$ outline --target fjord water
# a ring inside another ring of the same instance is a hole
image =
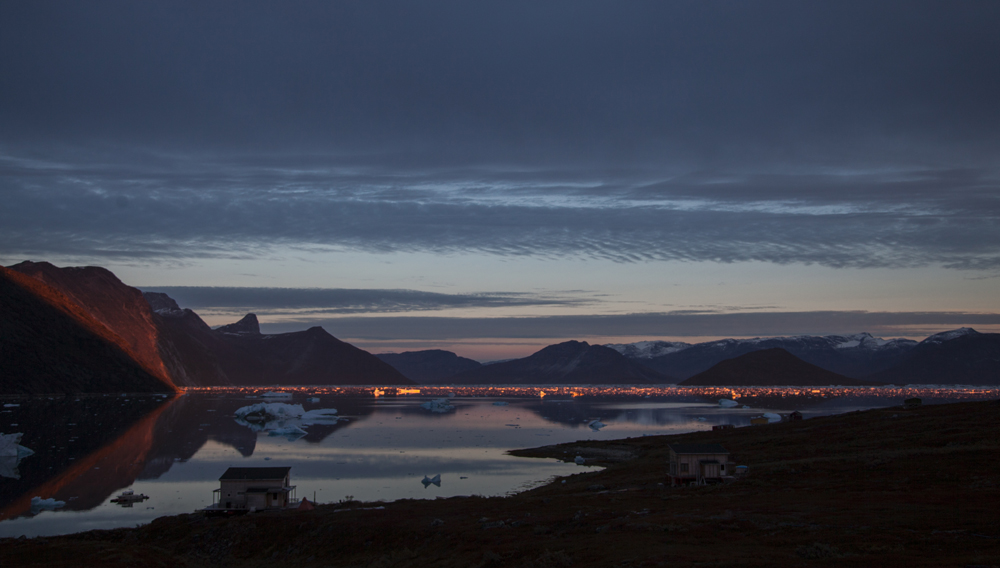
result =
[[[677,433],[707,429],[716,424],[749,425],[751,417],[770,412],[798,410],[808,417],[900,404],[903,399],[918,395],[927,403],[997,398],[997,389],[720,388],[616,387],[575,388],[489,387],[421,388],[419,393],[376,398],[371,388],[288,389],[293,398],[272,401],[303,405],[305,410],[336,408],[341,420],[302,425],[305,434],[278,435],[233,417],[238,408],[260,402],[262,390],[199,390],[172,398],[157,396],[95,396],[6,399],[0,413],[0,433],[24,432],[22,443],[36,454],[0,465],[0,536],[47,535],[130,526],[151,521],[158,516],[191,512],[210,504],[220,476],[229,467],[289,466],[298,496],[325,503],[351,498],[366,501],[477,495],[504,495],[589,468],[555,460],[519,458],[507,455],[507,450],[583,440]],[[151,498],[123,508],[109,501],[127,487]],[[436,414],[420,406],[429,400],[447,396],[455,410]],[[32,508],[31,498],[64,500],[65,506],[52,510]],[[737,398],[741,406],[722,409],[719,398]],[[422,478],[440,475],[440,485],[421,483]],[[598,419],[607,426],[595,430],[587,425]]]

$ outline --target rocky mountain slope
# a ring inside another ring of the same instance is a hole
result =
[[[734,358],[721,361],[709,369],[682,381],[680,385],[691,386],[823,386],[832,385],[855,386],[872,384],[840,375],[803,361],[782,348],[771,348],[744,354]]]
[[[456,374],[477,369],[482,366],[479,362],[459,356],[453,352],[442,350],[423,350],[412,352],[376,354],[376,357],[392,366],[406,377],[420,384],[424,384],[438,382]]]
[[[161,375],[152,374],[141,362],[144,355],[135,348],[135,344],[115,333],[70,297],[42,281],[13,270],[0,267],[0,393],[48,394],[76,392],[169,392],[175,390],[175,386]]]
[[[442,381],[451,384],[646,384],[677,382],[673,378],[647,368],[625,357],[613,349],[598,345],[590,345],[585,342],[569,341],[547,347],[526,358],[494,364],[458,374]]]
[[[933,335],[921,342],[908,353],[904,360],[892,368],[869,375],[868,380],[898,384],[937,384],[1000,385],[1000,334],[979,333],[969,327]]]

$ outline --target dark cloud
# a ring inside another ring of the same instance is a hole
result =
[[[889,337],[901,335],[918,337],[964,326],[1000,326],[1000,314],[989,313],[939,312],[915,312],[819,311],[812,312],[713,313],[656,313],[599,316],[592,315],[574,316],[476,318],[420,317],[347,317],[308,321],[308,325],[321,325],[333,335],[361,342],[404,340],[442,341],[471,338],[484,339],[551,339],[601,337],[634,337],[648,339],[667,337],[731,337],[845,334],[865,331]],[[274,333],[300,330],[307,322],[303,320],[262,325],[265,332]]]
[[[128,259],[256,256],[270,246],[598,258],[625,262],[650,260],[757,261],[861,267],[937,264],[963,269],[1000,267],[1000,168],[1000,33],[1000,3],[987,1],[787,2],[294,2],[42,2],[11,0],[0,3],[0,251],[6,258],[61,256]]]
[[[592,303],[586,299],[519,293],[446,294],[411,290],[387,289],[309,289],[242,287],[143,287],[144,291],[166,293],[178,302],[180,307],[229,313],[255,312],[259,314],[309,316],[321,314],[380,313],[437,310],[456,308],[485,308],[531,306],[577,306]]]

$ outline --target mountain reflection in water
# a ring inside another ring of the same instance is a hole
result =
[[[17,463],[20,478],[0,477],[0,536],[51,534],[145,523],[159,515],[188,512],[209,504],[219,476],[230,466],[292,466],[292,476],[300,495],[328,502],[348,494],[366,500],[475,494],[494,495],[521,489],[551,477],[581,471],[580,466],[547,460],[528,460],[505,455],[506,450],[588,439],[607,439],[708,429],[714,424],[748,425],[751,417],[766,412],[802,411],[807,417],[898,404],[907,397],[922,397],[925,403],[997,398],[997,389],[847,389],[616,387],[429,387],[405,396],[373,397],[371,388],[293,389],[293,398],[276,401],[302,406],[305,411],[335,408],[342,421],[301,423],[304,436],[270,436],[233,417],[238,408],[264,401],[251,389],[196,390],[173,398],[157,396],[104,396],[19,399],[0,413],[0,433],[24,432],[21,444],[36,452]],[[107,501],[124,489],[133,487],[151,498],[129,510],[118,509]],[[422,409],[421,402],[451,395],[455,410],[439,414]],[[31,498],[36,496],[66,502],[61,509],[31,513]],[[736,408],[720,408],[720,397],[739,401]],[[441,474],[441,484],[420,484],[421,479]],[[608,425],[598,432],[586,426],[597,419]],[[507,405],[492,405],[501,398]]]

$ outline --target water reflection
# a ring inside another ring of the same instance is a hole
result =
[[[802,411],[807,417],[896,404],[915,395],[926,403],[997,398],[997,389],[692,389],[615,386],[591,388],[475,387],[424,388],[390,397],[374,397],[370,388],[302,389],[280,403],[301,407],[301,415],[257,422],[235,416],[238,409],[262,402],[258,391],[235,389],[195,391],[175,398],[120,396],[21,399],[0,411],[0,433],[24,432],[21,443],[37,452],[8,468],[19,474],[0,478],[0,535],[47,534],[136,524],[163,514],[183,513],[207,505],[220,475],[230,466],[289,465],[301,496],[332,502],[348,495],[364,500],[504,493],[551,477],[579,470],[579,466],[543,460],[526,460],[505,455],[506,450],[587,439],[605,439],[708,429],[717,424],[748,425],[751,418],[765,412]],[[110,503],[110,498],[129,487],[150,497],[127,510]],[[422,407],[422,403],[444,397],[455,408],[441,414]],[[33,497],[65,503],[54,511],[31,507]],[[740,406],[725,409],[717,403],[720,398],[736,400]],[[589,427],[595,420],[607,425],[599,430]]]

